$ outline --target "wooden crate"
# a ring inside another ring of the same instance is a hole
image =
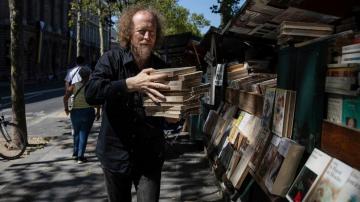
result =
[[[360,170],[360,157],[359,153],[360,147],[360,130],[353,129],[340,125],[328,121],[324,121],[323,123],[321,141],[321,149],[333,157],[338,159],[351,166],[359,170]]]

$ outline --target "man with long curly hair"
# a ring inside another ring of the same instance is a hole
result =
[[[155,103],[166,99],[158,90],[169,89],[169,86],[156,82],[166,77],[166,75],[150,75],[154,68],[160,68],[166,66],[163,62],[153,55],[152,51],[162,35],[162,18],[155,10],[142,6],[132,6],[122,13],[119,25],[121,48],[108,51],[100,58],[86,88],[86,99],[89,104],[103,105],[103,112],[101,128],[96,149],[96,153],[102,165],[109,201],[119,201],[124,202],[131,201],[131,188],[133,183],[137,191],[137,201],[143,201],[150,202],[159,200],[161,171],[163,163],[164,138],[162,128],[163,118],[146,117],[143,105],[143,96],[147,94]]]

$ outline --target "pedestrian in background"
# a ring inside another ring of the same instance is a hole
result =
[[[81,81],[73,84],[68,87],[63,100],[64,102],[65,113],[68,115],[70,112],[70,116],[73,129],[73,141],[74,145],[73,152],[73,157],[78,163],[82,163],[87,161],[84,155],[85,153],[88,137],[94,121],[94,119],[99,120],[100,116],[100,107],[96,107],[96,114],[94,107],[89,105],[85,100],[84,91],[85,84],[88,82],[91,72],[91,70],[87,67],[80,67],[78,71]],[[68,106],[68,101],[71,95],[73,95],[73,102],[71,112]]]
[[[84,57],[80,56],[79,55],[76,59],[76,65],[74,67],[67,71],[67,74],[64,80],[65,80],[65,92],[70,85],[81,81],[81,76],[80,78],[79,71],[80,67],[84,67],[85,65],[85,61]]]
[[[133,183],[136,189],[138,202],[154,202],[159,200],[161,172],[164,160],[164,136],[163,129],[164,119],[160,117],[146,117],[143,105],[143,99],[144,93],[156,103],[166,99],[158,90],[168,90],[169,86],[156,82],[161,79],[165,79],[168,75],[151,75],[155,68],[165,67],[167,65],[153,54],[154,45],[161,40],[163,26],[159,13],[153,9],[138,5],[130,7],[123,11],[119,22],[121,48],[113,49],[107,52],[99,59],[91,78],[86,88],[86,100],[91,104],[103,105],[102,124],[96,148],[96,153],[103,169],[109,202],[131,202],[131,188]]]

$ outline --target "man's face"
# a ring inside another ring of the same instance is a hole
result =
[[[156,37],[156,25],[155,20],[152,14],[146,11],[138,11],[133,17],[133,32],[131,38],[131,42],[132,50],[135,55],[135,57],[140,57],[137,59],[143,60],[147,60],[151,54],[151,52],[153,49],[155,45]]]

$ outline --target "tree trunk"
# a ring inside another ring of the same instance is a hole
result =
[[[8,0],[9,4],[10,22],[10,37],[11,41],[10,46],[11,72],[11,88],[12,110],[12,122],[18,125],[20,129],[24,132],[26,142],[27,140],[27,131],[25,111],[24,93],[23,84],[23,46],[22,19],[22,9],[23,1],[19,0]],[[20,135],[15,131],[14,135]]]
[[[104,26],[103,20],[104,22],[103,18],[102,5],[100,0],[98,0],[98,6],[97,10],[99,19],[99,28],[98,32],[99,30],[100,46],[100,55],[103,55],[105,49],[104,38],[103,33],[104,35],[103,28],[104,30],[103,24]]]
[[[76,23],[76,45],[77,51],[76,55],[79,56],[81,55],[81,17],[82,13],[81,6],[81,0],[77,0],[78,2],[77,18]]]

